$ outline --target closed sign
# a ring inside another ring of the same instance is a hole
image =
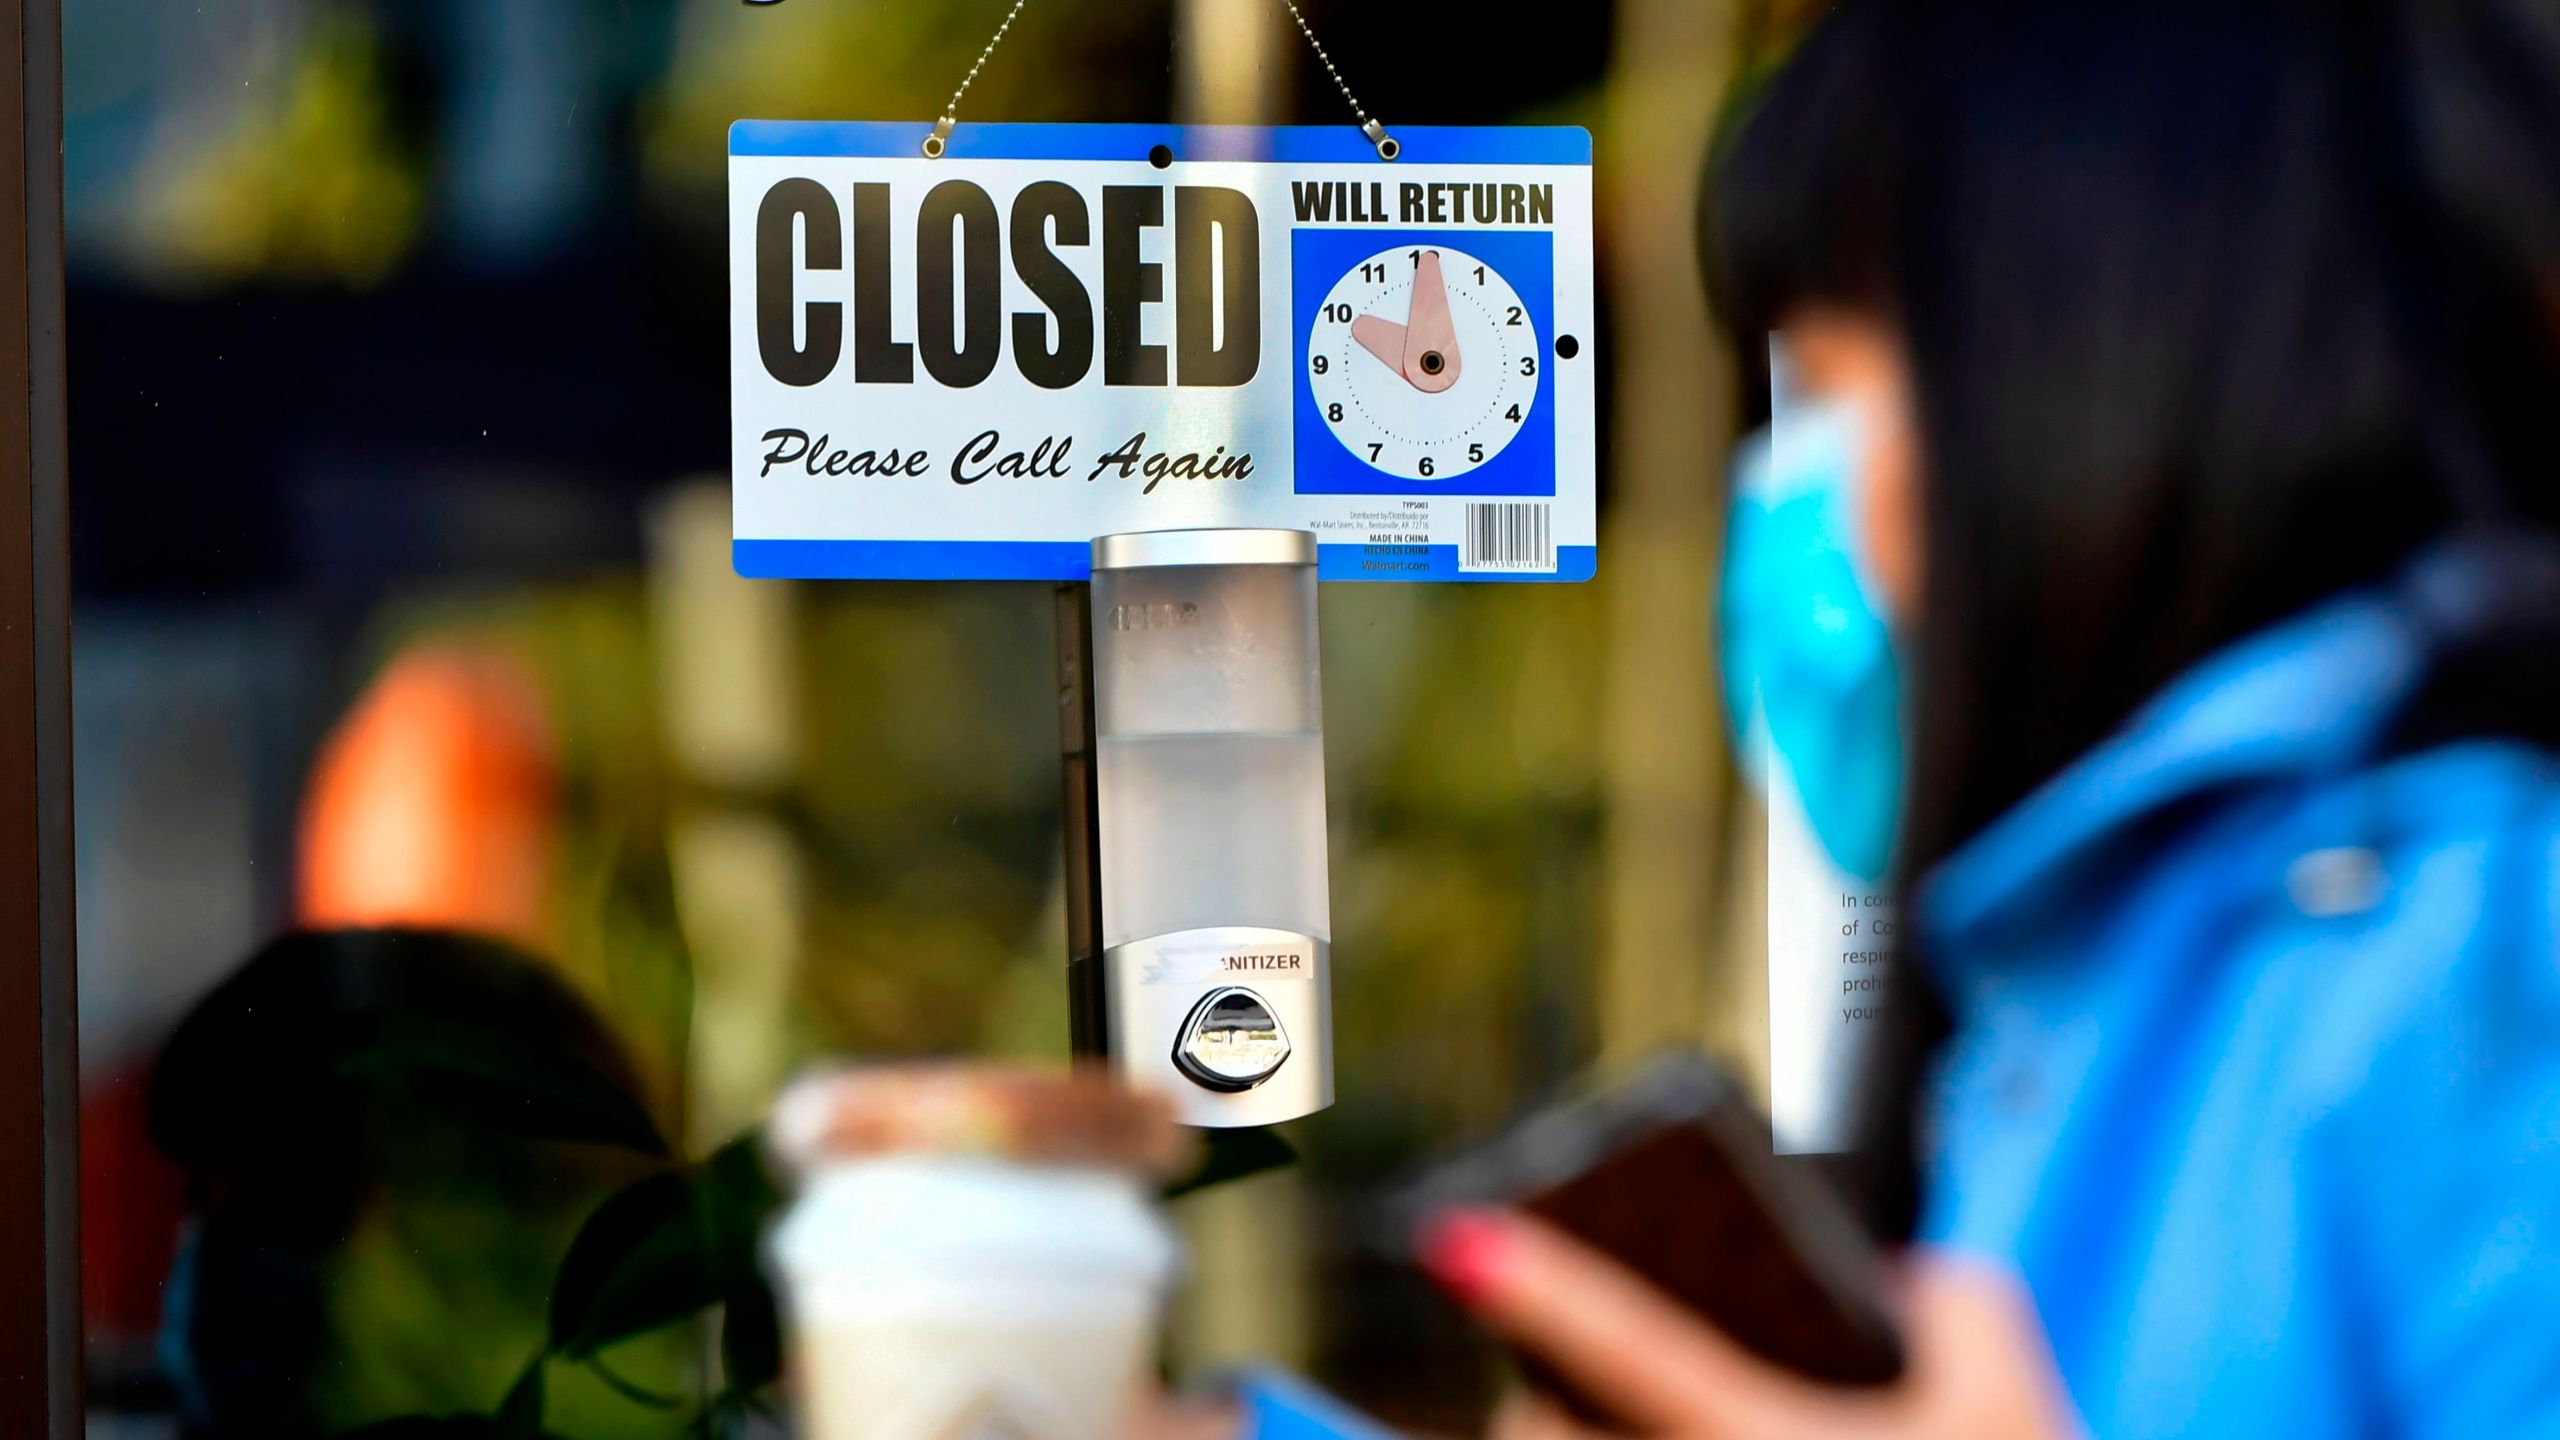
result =
[[[940,160],[920,156],[926,124],[739,122],[731,131],[732,450],[736,568],[744,575],[813,578],[1083,579],[1097,534],[1223,525],[1314,530],[1324,579],[1573,581],[1593,573],[1595,422],[1589,135],[1578,128],[1399,128],[1402,158],[1387,163],[1352,126],[1267,128],[961,124]]]

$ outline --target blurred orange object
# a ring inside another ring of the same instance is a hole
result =
[[[306,792],[299,832],[299,922],[310,927],[420,925],[489,933],[545,951],[549,938],[546,899],[559,802],[551,732],[534,682],[519,666],[501,656],[459,648],[427,648],[400,656],[378,676],[324,744]]]

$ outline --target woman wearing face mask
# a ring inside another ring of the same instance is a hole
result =
[[[2560,546],[2560,11],[2538,0],[2091,0],[1845,0],[1761,95],[1717,175],[1709,247],[1740,343],[1782,332],[1795,393],[1741,468],[1722,619],[1736,712],[1765,731],[1835,859],[1900,890],[1918,983],[1946,1030],[1875,1054],[1876,1154],[1910,1157],[1909,1379],[1881,1397],[1825,1392],[1767,1370],[1630,1276],[1519,1216],[1449,1216],[1429,1244],[1437,1273],[1486,1320],[1658,1434],[1688,1436],[2560,1435]],[[1532,1406],[1511,1417],[1525,1432],[1571,1428]]]

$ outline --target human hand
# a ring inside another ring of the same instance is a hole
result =
[[[1936,1256],[1919,1257],[1906,1272],[1900,1307],[1910,1354],[1906,1376],[1894,1387],[1866,1392],[1818,1385],[1764,1363],[1632,1272],[1547,1225],[1513,1213],[1467,1211],[1441,1217],[1423,1237],[1424,1263],[1454,1296],[1490,1328],[1548,1364],[1617,1413],[1636,1434],[1701,1440],[2054,1440],[2082,1433],[2069,1410],[2047,1345],[2026,1298],[2013,1282],[1980,1266]],[[1523,1399],[1497,1417],[1493,1440],[1582,1440],[1591,1432],[1546,1401]]]
[[[1242,1407],[1230,1396],[1183,1396],[1154,1391],[1139,1399],[1121,1430],[1121,1440],[1237,1440],[1247,1429]]]

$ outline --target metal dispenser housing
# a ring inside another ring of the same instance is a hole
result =
[[[1126,1075],[1173,1095],[1186,1123],[1208,1127],[1260,1126],[1309,1114],[1332,1103],[1329,912],[1314,536],[1297,530],[1147,531],[1094,541],[1091,652],[1104,1012],[1109,1054]]]

